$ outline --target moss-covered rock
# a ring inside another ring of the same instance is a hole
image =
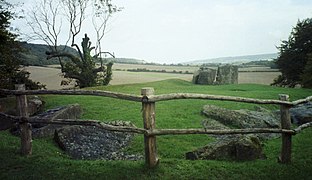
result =
[[[206,146],[190,152],[186,153],[186,159],[193,160],[231,160],[242,161],[260,159],[266,158],[264,156],[261,141],[255,136],[249,135],[251,136],[232,136],[232,138],[228,138],[211,143]]]

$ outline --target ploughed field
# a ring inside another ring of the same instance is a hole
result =
[[[185,72],[192,73],[200,67],[190,66],[166,66],[131,64],[119,64],[117,63],[113,65],[113,78],[110,84],[113,85],[127,84],[140,83],[151,82],[169,79],[180,79],[188,81],[192,81],[192,74],[186,74]],[[25,68],[31,73],[30,78],[34,80],[42,83],[47,85],[47,89],[56,89],[69,88],[73,85],[65,86],[61,86],[61,81],[64,80],[61,76],[61,72],[58,65],[46,67],[30,66]],[[272,71],[265,67],[252,67],[240,69],[239,76],[238,82],[241,84],[245,83],[262,84],[268,85],[272,83],[275,78],[281,73],[276,71]],[[146,69],[152,71],[161,71],[163,70],[169,73],[153,72],[137,72],[127,71],[133,69]],[[173,71],[178,73],[172,73]]]

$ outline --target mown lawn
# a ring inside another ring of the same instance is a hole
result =
[[[0,132],[0,179],[119,179],[308,179],[312,177],[312,128],[305,130],[300,134],[293,137],[293,149],[292,164],[286,165],[276,163],[280,152],[281,139],[270,140],[264,144],[264,149],[268,159],[246,162],[214,161],[191,161],[183,159],[185,154],[214,140],[210,136],[204,135],[157,136],[158,154],[160,158],[160,165],[154,169],[149,169],[144,165],[144,161],[92,161],[72,160],[58,148],[51,138],[33,140],[33,155],[29,157],[20,157],[19,152],[19,138],[11,135],[8,131]],[[240,85],[208,86],[194,85],[188,82],[180,80],[167,80],[163,81],[141,84],[110,86],[93,88],[104,90],[135,94],[140,94],[140,89],[144,87],[154,87],[156,94],[182,92],[237,96],[264,99],[277,99],[279,94],[289,94],[292,101],[312,95],[312,90],[306,89],[296,89],[280,88],[261,85],[244,84]],[[140,103],[126,101],[110,98],[87,96],[62,96],[48,95],[43,97],[46,102],[47,108],[68,104],[77,103],[81,104],[84,112],[82,119],[93,119],[105,121],[120,120],[132,121],[137,127],[143,127]],[[244,108],[253,109],[255,105],[251,104],[220,101],[196,100],[176,100],[156,103],[156,128],[201,128],[200,122],[205,118],[200,112],[203,105],[212,104],[232,109],[239,109]],[[137,135],[131,146],[125,151],[143,154],[143,135]],[[273,105],[264,105],[268,109],[277,109],[280,107]]]

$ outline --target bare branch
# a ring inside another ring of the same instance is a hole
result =
[[[76,64],[78,67],[83,68],[82,64],[80,60],[80,59],[73,55],[69,53],[63,52],[46,52],[47,56],[48,54],[47,59],[50,59],[56,57],[65,57],[69,58],[72,62]]]

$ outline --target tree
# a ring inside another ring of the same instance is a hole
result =
[[[34,9],[28,17],[30,20],[27,22],[34,32],[33,37],[44,41],[51,47],[49,52],[45,53],[48,55],[47,59],[54,58],[58,58],[61,66],[61,70],[65,78],[74,79],[76,80],[76,85],[82,88],[97,85],[107,85],[110,81],[112,77],[112,62],[106,62],[104,65],[102,54],[111,54],[114,58],[114,55],[108,52],[102,52],[101,43],[104,36],[106,27],[109,19],[113,13],[120,11],[121,10],[112,4],[110,0],[42,0]],[[76,43],[77,36],[80,34],[84,25],[88,25],[89,22],[85,22],[86,18],[90,16],[87,12],[87,10],[92,10],[92,20],[96,36],[96,40],[95,47],[91,47],[91,41],[87,35],[84,37],[81,45],[82,51]],[[64,33],[68,35],[65,45],[69,44],[77,49],[78,53],[74,54],[65,53],[63,49],[58,49],[61,37],[60,36]],[[96,66],[96,62],[100,63],[99,67]],[[65,58],[70,61],[64,61]]]
[[[30,73],[24,70],[21,70],[22,65],[22,61],[20,55],[19,55],[22,49],[19,44],[16,40],[17,35],[9,31],[10,25],[10,20],[14,19],[17,16],[10,10],[13,8],[13,4],[8,3],[4,0],[0,0],[0,88],[7,89],[15,89],[14,84],[25,84],[27,89],[41,89],[45,86],[37,82],[34,82],[31,80],[29,78]]]
[[[69,53],[63,52],[56,52],[58,51],[51,52],[47,52],[45,53],[49,56],[47,58],[49,59],[55,57],[66,57],[70,59],[71,61],[64,63],[62,69],[64,73],[64,77],[67,78],[72,78],[77,80],[76,82],[79,87],[81,88],[94,86],[100,83],[102,85],[107,85],[111,79],[112,71],[112,67],[113,63],[109,62],[107,64],[105,69],[103,69],[105,67],[101,66],[96,68],[95,66],[95,62],[90,54],[92,49],[95,47],[91,47],[91,43],[89,38],[86,33],[85,36],[82,41],[81,46],[83,51],[81,52],[79,51],[81,54],[80,58]],[[102,74],[102,76],[98,75],[99,72],[103,72],[105,70],[106,74]]]
[[[312,88],[312,75],[311,77],[312,73],[312,54],[309,54],[308,59],[308,60],[305,67],[303,71],[302,80],[303,87],[310,88]]]
[[[279,55],[275,62],[280,70],[282,74],[276,79],[272,85],[277,85],[281,86],[294,87],[298,85],[311,88],[312,86],[312,79],[311,75],[312,67],[311,63],[312,45],[312,19],[310,18],[300,21],[298,21],[296,27],[293,28],[291,33],[287,41],[282,41],[281,47],[278,47],[279,51]]]

